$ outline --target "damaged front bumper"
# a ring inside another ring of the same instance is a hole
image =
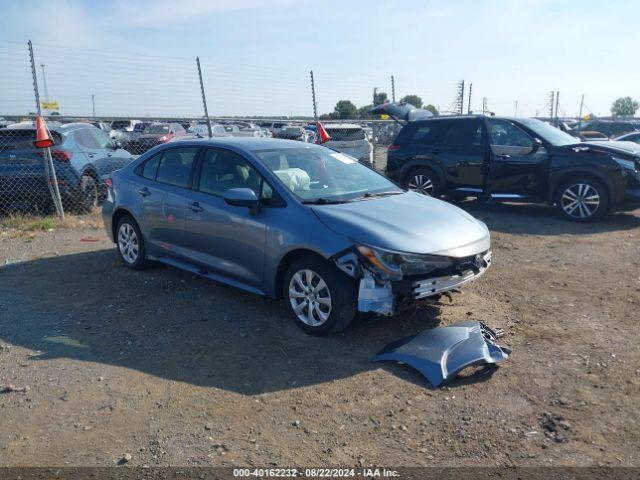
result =
[[[402,307],[408,307],[417,300],[438,295],[455,289],[482,276],[491,265],[491,250],[487,251],[458,260],[453,267],[442,270],[434,270],[431,276],[420,278],[413,276],[401,276],[392,278],[384,272],[369,263],[360,255],[356,252],[351,251],[334,259],[337,267],[354,278],[359,279],[358,300],[358,312],[371,312],[382,315],[393,315]]]

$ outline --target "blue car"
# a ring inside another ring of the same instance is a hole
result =
[[[86,212],[97,206],[106,194],[105,180],[117,169],[122,167],[132,160],[131,154],[121,148],[102,130],[88,123],[70,123],[68,124],[53,124],[49,126],[54,144],[51,151],[59,189],[65,209],[80,212]],[[36,135],[35,127],[30,122],[0,130],[0,209],[7,211],[39,210],[44,212],[53,206],[49,189],[50,181],[44,167],[43,151],[33,146]]]
[[[141,269],[153,262],[160,262],[258,294],[284,299],[294,321],[307,332],[320,335],[340,331],[349,325],[358,312],[389,316],[423,298],[438,295],[480,277],[491,264],[490,237],[486,225],[451,204],[406,190],[351,157],[319,145],[284,140],[249,138],[183,141],[155,147],[113,175],[102,211],[107,232],[116,245],[123,264],[132,269]]]

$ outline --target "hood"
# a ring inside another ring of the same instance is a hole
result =
[[[576,147],[586,146],[593,151],[622,154],[629,155],[640,156],[640,145],[634,142],[626,141],[596,141],[592,142],[583,142]]]
[[[490,248],[490,238],[488,230],[484,224],[454,205],[413,192],[407,192],[403,194],[342,204],[314,206],[312,210],[327,227],[358,242],[387,249],[411,253],[438,254],[456,257],[463,257],[483,252]]]

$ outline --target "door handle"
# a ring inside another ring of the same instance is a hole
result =
[[[188,205],[188,208],[191,209],[194,213],[198,213],[203,211],[204,210],[199,204],[199,202],[195,201]]]
[[[147,187],[144,187],[140,189],[139,188],[138,193],[144,197],[151,195],[151,193],[148,189]]]
[[[506,154],[499,154],[501,155],[497,155],[497,159],[504,160],[510,159],[511,157],[510,155]]]

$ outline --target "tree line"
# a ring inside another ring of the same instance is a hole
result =
[[[366,105],[358,108],[354,103],[349,100],[341,100],[337,102],[333,112],[323,114],[318,117],[322,120],[355,119],[373,119],[378,117],[369,112],[373,107],[389,101],[387,94],[384,92],[375,93],[373,104]],[[435,114],[438,114],[437,108],[430,104],[423,106],[423,100],[417,95],[406,95],[399,101],[411,104],[417,108],[423,108],[430,111]]]

